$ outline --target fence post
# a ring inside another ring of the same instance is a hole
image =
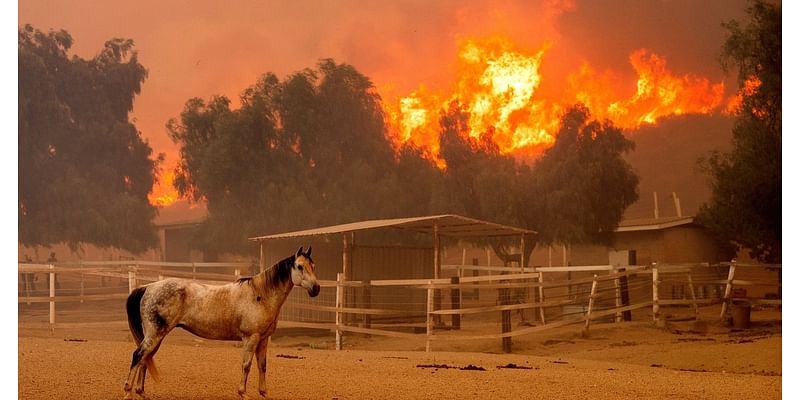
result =
[[[31,304],[30,298],[31,296],[30,291],[31,293],[31,285],[33,281],[33,277],[34,277],[33,273],[26,272],[22,272],[21,275],[23,280],[25,292],[26,293],[27,305],[30,306]]]
[[[734,259],[730,264],[728,277],[724,294],[721,313],[720,314],[720,318],[723,318],[726,312],[728,303],[730,301],[734,277],[735,275],[736,262]]]
[[[501,310],[501,325],[502,333],[506,333],[511,332],[511,310]],[[499,291],[499,295],[500,305],[510,305],[510,288],[501,288]],[[509,353],[512,351],[511,346],[511,337],[507,337],[503,336],[502,339],[502,347],[504,353]],[[504,270],[503,274],[507,273]],[[503,282],[509,282],[507,281],[500,281]]]
[[[343,283],[344,283],[344,273],[337,273],[336,305],[336,346],[336,350],[342,350],[342,332],[341,328],[343,319],[342,318],[343,297],[344,289]]]
[[[371,309],[371,289],[370,280],[364,280],[363,293],[363,307],[367,309]],[[367,313],[364,313],[364,327],[370,330],[371,326],[371,314]]]
[[[196,280],[196,266],[194,262],[192,262],[192,280]]]
[[[461,309],[461,290],[457,287],[452,289],[451,290],[451,309]],[[460,330],[461,314],[452,314],[452,329],[456,330]],[[460,279],[457,275],[451,278],[451,283],[456,285],[460,285]]]
[[[79,269],[81,270],[80,279],[80,304],[84,303],[85,286],[84,279],[84,266],[82,260],[79,260]]]
[[[539,301],[543,303],[545,301],[543,284],[544,280],[543,278],[543,274],[540,270],[538,273],[538,279],[539,285],[538,289],[539,297]],[[539,306],[538,309],[541,322],[543,325],[546,324],[545,317],[544,307]]]
[[[51,335],[53,334],[55,321],[55,315],[56,311],[55,306],[55,294],[56,296],[55,287],[55,278],[54,265],[50,263],[49,268],[50,269],[49,276],[49,295],[50,299],[49,306],[49,315],[50,331]]]
[[[131,293],[135,290],[136,286],[136,267],[134,266],[129,266],[128,277],[129,289],[129,293]]]
[[[696,294],[691,273],[690,271],[689,273],[687,273],[688,282],[691,298],[692,299],[695,313],[695,320],[699,320],[699,311]]]
[[[652,288],[653,292],[652,296],[653,302],[653,319],[656,324],[659,324],[660,320],[659,301],[659,295],[658,291],[659,287],[659,276],[657,264],[655,261],[652,265]]]
[[[239,280],[241,277],[240,269],[238,268],[236,268],[234,272],[235,278],[235,280]]]
[[[434,311],[434,290],[432,285],[432,281],[429,280],[427,289],[426,316],[426,352],[431,352],[431,341],[433,333],[433,316],[432,312]]]
[[[621,284],[620,279],[618,275],[620,272],[618,268],[614,266],[613,273],[618,276],[614,279],[615,291],[615,304],[616,308],[622,308],[622,297]],[[623,313],[619,310],[615,315],[615,322],[618,323],[622,322],[623,318]]]
[[[594,274],[594,278],[592,283],[587,310],[585,318],[585,323],[582,335],[585,336],[588,332],[591,320],[591,316],[593,309],[595,301],[597,286],[598,282],[597,278],[597,274]]]

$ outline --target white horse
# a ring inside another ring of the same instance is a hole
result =
[[[170,278],[135,289],[127,298],[127,311],[130,330],[138,346],[133,353],[130,371],[124,386],[125,398],[130,400],[134,382],[138,378],[135,392],[143,397],[145,377],[148,367],[157,382],[158,377],[153,358],[165,336],[176,327],[180,327],[200,337],[219,340],[243,340],[242,376],[238,391],[240,396],[244,395],[249,372],[254,353],[257,359],[259,374],[258,390],[261,396],[266,396],[266,355],[269,338],[275,330],[279,311],[293,287],[297,285],[306,289],[311,297],[317,296],[321,290],[316,278],[310,247],[305,254],[301,246],[295,255],[290,256],[255,276],[241,279],[222,286],[206,285],[183,279]]]

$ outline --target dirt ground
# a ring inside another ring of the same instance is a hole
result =
[[[701,321],[671,322],[661,329],[648,322],[593,324],[587,337],[581,336],[579,324],[512,339],[514,354],[502,354],[500,340],[435,342],[431,353],[424,352],[425,342],[360,335],[345,336],[345,350],[335,351],[331,332],[280,329],[269,348],[268,399],[457,399],[480,398],[504,399],[575,398],[610,399],[625,398],[648,399],[781,399],[782,371],[781,311],[775,309],[753,310],[751,329],[735,330],[713,319],[719,308],[704,310]],[[58,326],[52,334],[46,325],[21,321],[18,328],[18,394],[20,399],[120,399],[134,346],[125,322],[64,323]],[[155,384],[148,375],[146,391],[150,399],[238,399],[236,391],[241,373],[241,346],[237,343],[202,340],[178,328],[168,336],[156,357],[162,381]],[[248,384],[248,398],[257,399],[257,376],[254,364]]]

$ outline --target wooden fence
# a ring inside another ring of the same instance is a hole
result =
[[[631,311],[639,310],[651,311],[653,321],[658,324],[664,321],[662,307],[680,307],[689,310],[696,319],[699,306],[722,304],[720,317],[725,316],[728,303],[737,298],[737,288],[755,286],[777,288],[778,298],[748,299],[754,303],[780,305],[780,265],[747,265],[734,262],[711,266],[706,264],[629,266],[585,266],[525,268],[483,267],[464,265],[442,267],[458,271],[454,277],[439,279],[419,279],[348,281],[339,273],[336,280],[320,280],[321,296],[310,300],[299,290],[290,296],[281,313],[279,327],[297,327],[329,330],[335,334],[336,348],[341,349],[345,333],[354,333],[424,340],[427,352],[436,341],[484,339],[501,339],[505,351],[511,351],[511,338],[567,325],[582,324],[582,332],[587,333],[592,323],[605,319],[618,322],[631,319]],[[49,303],[49,323],[52,330],[56,323],[56,305],[60,303],[123,300],[137,286],[169,277],[191,278],[208,283],[224,283],[252,272],[249,264],[213,263],[84,262],[79,264],[19,264],[21,282],[18,304]],[[120,290],[119,285],[106,293],[93,293],[97,288],[84,285],[91,277],[112,278],[128,284]],[[425,299],[424,304],[398,303],[381,297],[381,288],[392,288],[396,296]],[[80,285],[69,294],[57,294],[56,285],[58,275],[70,277]],[[47,296],[30,288],[30,274],[48,274]],[[777,279],[736,279],[754,270],[777,271]],[[521,317],[524,327],[512,330],[512,312]],[[462,273],[476,268],[491,275],[466,276]],[[311,317],[302,318],[302,311],[312,311]],[[449,292],[449,301],[441,301],[444,292]],[[422,291],[426,296],[404,296]],[[346,297],[358,294],[358,302]],[[501,323],[487,322],[498,316]],[[466,296],[477,291],[484,296]],[[500,330],[486,333],[487,327]]]

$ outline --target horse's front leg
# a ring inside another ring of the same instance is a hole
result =
[[[259,341],[257,349],[256,354],[259,377],[258,389],[259,393],[262,397],[266,397],[266,381],[267,359],[267,350],[270,338],[270,336],[265,336]]]
[[[246,390],[246,384],[252,361],[255,352],[261,336],[257,333],[243,339],[242,368],[242,377],[238,392],[242,398]]]

